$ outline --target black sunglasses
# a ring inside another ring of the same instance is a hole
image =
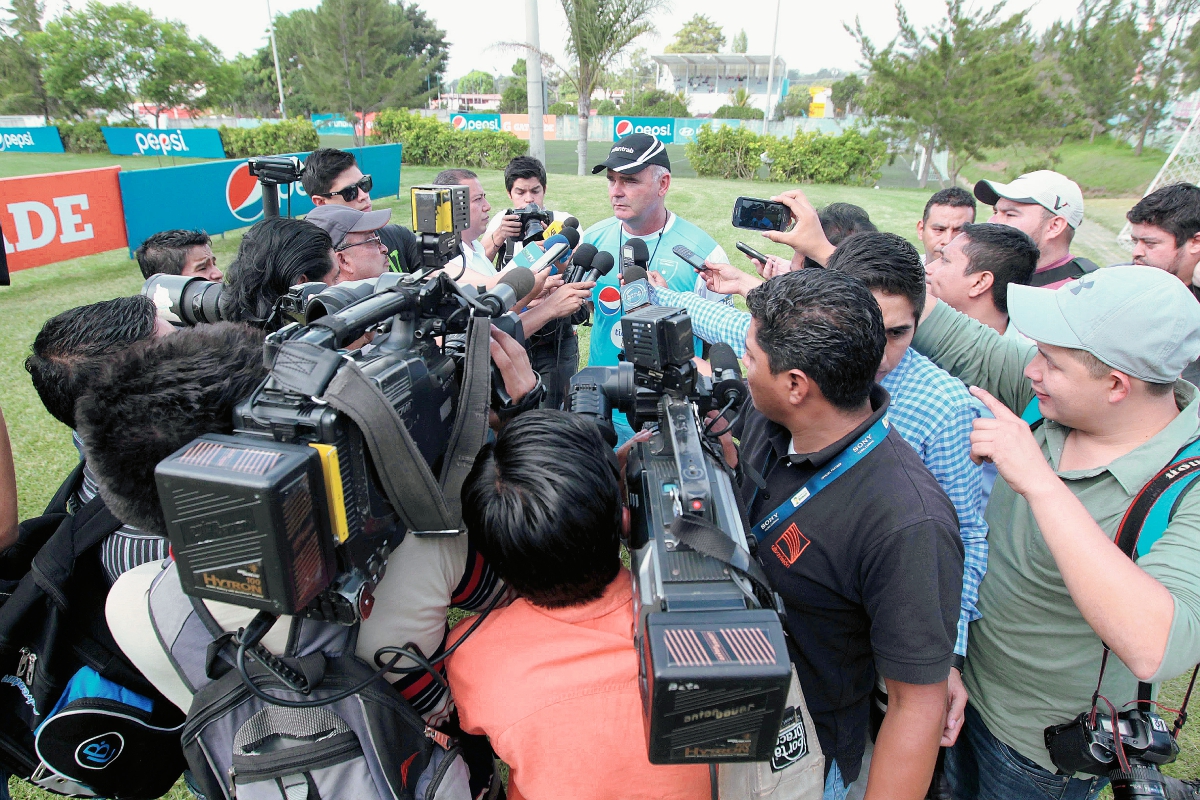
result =
[[[340,196],[346,202],[351,202],[358,198],[360,190],[365,193],[369,193],[373,187],[373,181],[371,175],[365,175],[357,182],[340,190],[320,195],[319,196],[330,198],[336,195]]]

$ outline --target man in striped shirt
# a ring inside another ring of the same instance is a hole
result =
[[[49,413],[72,430],[73,441],[83,462],[82,477],[67,506],[72,514],[95,497],[98,491],[96,478],[86,460],[81,439],[74,432],[76,403],[108,360],[138,343],[170,334],[174,328],[157,317],[154,303],[146,296],[136,295],[74,308],[49,319],[37,335],[25,364],[40,398]],[[166,539],[125,524],[101,543],[100,560],[110,582],[137,565],[164,558],[167,551]]]

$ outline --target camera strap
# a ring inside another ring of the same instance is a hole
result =
[[[670,527],[670,532],[678,541],[703,555],[713,558],[732,569],[751,583],[762,607],[782,613],[782,606],[757,560],[751,557],[749,552],[739,546],[730,536],[708,520],[689,514],[683,514],[675,517]]]
[[[461,520],[461,487],[474,464],[476,456],[485,443],[488,432],[488,409],[491,396],[490,318],[472,317],[468,323],[463,380],[458,399],[457,414],[444,459],[440,483],[445,504],[454,520]],[[419,536],[422,529],[415,529]]]

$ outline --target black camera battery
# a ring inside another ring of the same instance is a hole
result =
[[[646,650],[639,662],[653,673],[640,676],[651,764],[771,761],[785,708],[790,679],[789,657],[776,613],[765,608],[715,612],[649,613],[641,646]]]
[[[670,366],[676,366],[690,362],[694,354],[693,338],[690,317],[684,309],[649,306],[629,313],[622,317],[622,341],[626,359],[637,367],[659,373]]]
[[[294,614],[304,609],[333,579],[336,573],[333,536],[320,453],[310,446],[207,433],[161,462],[154,470],[170,542],[184,591],[191,596],[227,602],[280,614]]]

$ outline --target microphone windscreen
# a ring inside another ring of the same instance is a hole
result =
[[[564,237],[567,241],[571,249],[573,249],[579,244],[580,236],[578,229],[564,226],[560,231],[559,235]]]
[[[629,239],[627,244],[633,248],[633,259],[635,263],[643,264],[648,262],[650,257],[648,248],[644,240],[637,238]]]
[[[599,252],[590,263],[590,270],[597,272],[599,276],[605,276],[612,270],[615,264],[615,260],[611,253],[605,252]]]
[[[519,266],[510,268],[503,273],[499,282],[509,285],[513,290],[518,300],[530,294],[534,288],[536,281],[534,274],[529,268]]]
[[[735,353],[729,344],[721,342],[712,344],[709,349],[709,360],[713,368],[714,372],[732,370],[741,378],[740,366]]]
[[[572,216],[565,218],[561,225],[565,228],[573,228],[578,230],[580,224],[578,219]]]
[[[596,247],[587,243],[582,243],[574,251],[572,258],[573,264],[586,270],[591,268],[593,261],[598,252]]]
[[[622,281],[627,285],[639,280],[647,280],[647,270],[638,266],[625,267],[622,276]],[[594,269],[595,262],[592,263]]]

